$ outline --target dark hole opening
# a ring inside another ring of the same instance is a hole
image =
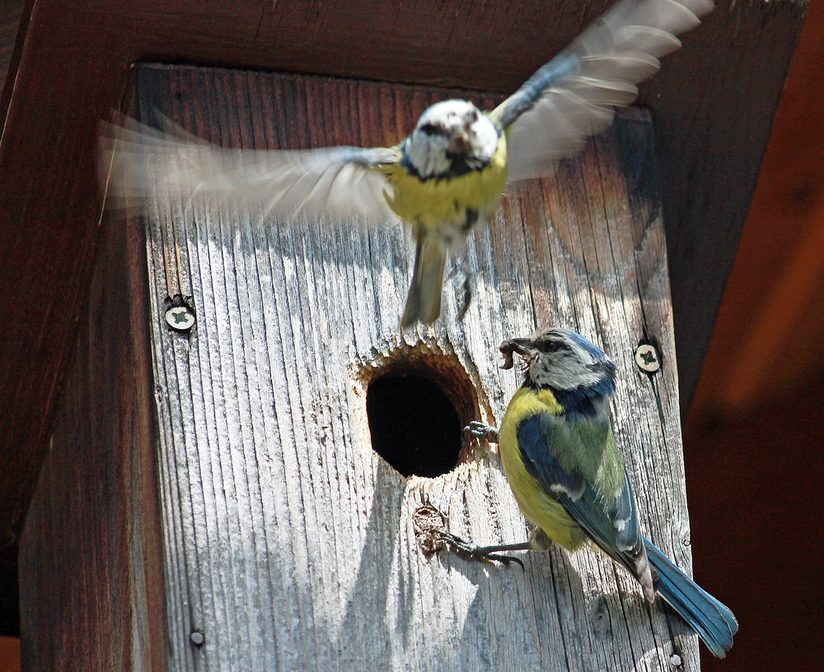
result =
[[[390,373],[373,379],[368,385],[366,404],[373,449],[403,476],[415,475],[433,477],[446,473],[457,465],[461,448],[461,420],[455,406],[441,387],[428,377],[413,373]]]

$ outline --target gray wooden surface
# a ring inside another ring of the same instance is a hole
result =
[[[604,347],[619,366],[618,394],[613,407],[618,438],[635,484],[643,530],[682,565],[690,565],[690,553],[668,279],[650,123],[644,114],[632,110],[613,129],[590,144],[581,158],[561,164],[554,178],[506,199],[493,226],[471,236],[463,258],[473,271],[475,296],[463,322],[455,320],[459,283],[447,282],[444,317],[435,327],[398,333],[398,320],[411,269],[411,236],[396,222],[374,229],[323,222],[258,222],[196,202],[192,210],[158,200],[147,219],[168,610],[170,670],[202,670],[409,669],[671,670],[672,637],[688,671],[698,669],[697,640],[659,605],[649,611],[629,576],[593,552],[529,554],[524,569],[491,566],[443,554],[426,557],[416,543],[411,516],[425,502],[444,513],[449,531],[482,543],[523,541],[527,532],[494,453],[478,449],[450,473],[437,478],[401,477],[371,450],[365,406],[369,377],[395,349],[406,347],[446,355],[476,384],[480,418],[497,424],[520,375],[499,369],[497,346],[505,337],[528,334],[539,324],[573,327]],[[140,109],[158,107],[191,130],[224,143],[253,140],[260,146],[374,141],[376,132],[400,134],[433,94],[421,88],[161,67],[141,74]],[[168,330],[163,319],[163,299],[176,293],[193,296],[198,324],[188,336]],[[637,370],[632,352],[644,334],[658,338],[665,364],[653,379]],[[188,637],[194,628],[205,633],[204,646],[194,648]]]

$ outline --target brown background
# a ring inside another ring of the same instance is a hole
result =
[[[821,669],[820,643],[824,628],[822,561],[821,491],[824,408],[824,119],[822,88],[824,67],[824,1],[812,1],[776,120],[751,210],[748,217],[685,430],[685,451],[695,574],[733,608],[742,626],[728,660],[703,659],[704,671],[783,670],[798,672]],[[718,483],[717,473],[726,474],[724,488],[702,486],[707,481]]]

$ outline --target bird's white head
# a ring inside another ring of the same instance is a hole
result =
[[[610,396],[614,391],[615,365],[602,350],[580,335],[572,331],[558,328],[538,330],[531,338],[508,339],[499,347],[505,358],[504,368],[512,368],[512,353],[517,353],[523,358],[528,385],[539,387],[548,387],[561,392],[579,391],[590,396]]]
[[[433,105],[426,109],[419,119],[415,129],[405,142],[404,151],[409,165],[422,179],[451,177],[482,169],[491,161],[497,148],[499,134],[493,122],[470,102],[462,100],[447,100]]]

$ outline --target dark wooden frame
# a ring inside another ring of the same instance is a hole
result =
[[[141,226],[118,222],[105,226],[84,305],[84,313],[66,371],[66,378],[50,436],[50,443],[26,517],[20,544],[21,619],[26,633],[21,654],[27,669],[110,669],[165,669],[165,611],[156,461],[154,409],[148,322],[149,301],[144,238]]]

